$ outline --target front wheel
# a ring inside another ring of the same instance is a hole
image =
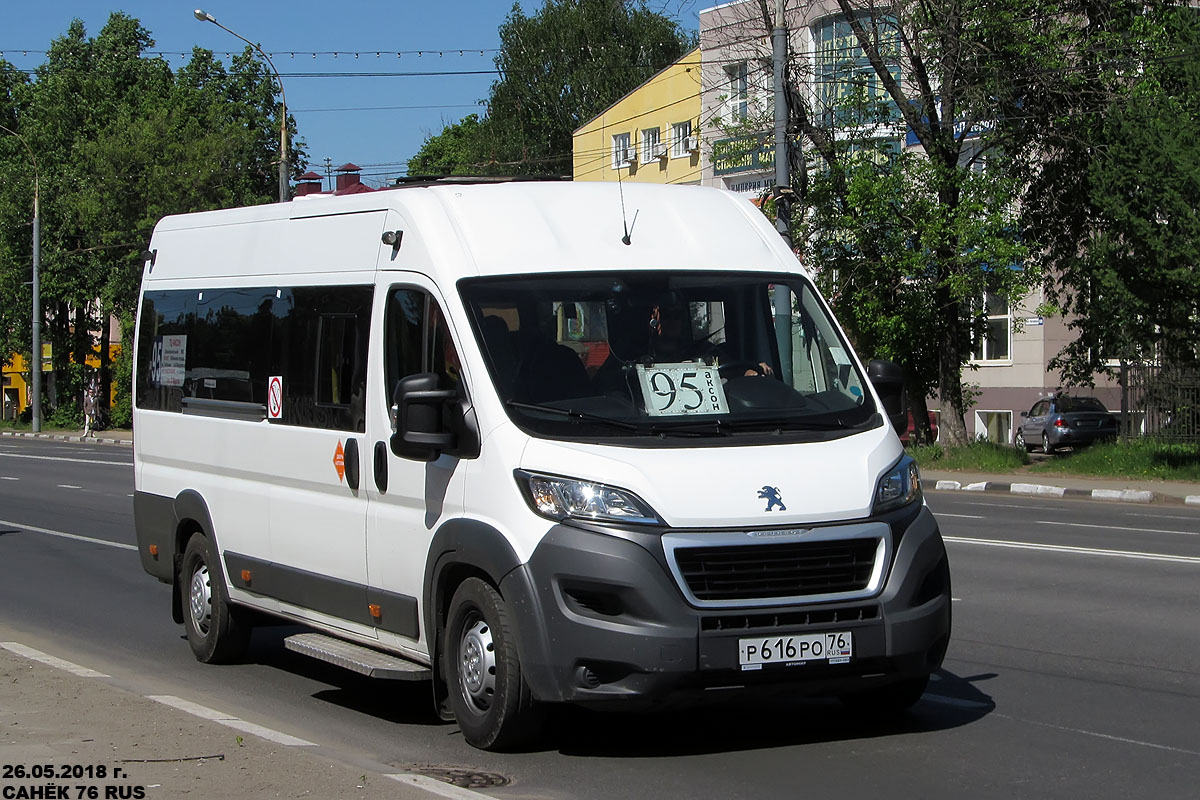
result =
[[[1022,430],[1018,429],[1014,436],[1014,444],[1016,448],[1023,449],[1027,452],[1031,452],[1033,448],[1027,443]]]
[[[196,659],[204,663],[228,663],[238,660],[244,653],[249,640],[250,627],[229,603],[226,590],[218,572],[215,552],[208,538],[202,532],[191,535],[184,552],[178,589],[181,593],[184,610],[184,623],[188,640]]]
[[[523,678],[507,606],[501,596],[491,585],[477,578],[468,578],[457,589],[450,604],[445,639],[443,670],[449,689],[450,704],[465,740],[470,744],[483,750],[507,750],[526,744],[539,733],[544,716],[544,707],[535,701]]]

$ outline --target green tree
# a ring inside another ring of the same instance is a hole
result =
[[[965,413],[972,395],[962,373],[985,326],[984,291],[1016,301],[1040,281],[1019,236],[1014,205],[1024,172],[1024,128],[1015,124],[1032,76],[1048,66],[1031,58],[1032,53],[1052,52],[1054,10],[1032,0],[933,0],[878,3],[867,0],[837,0],[838,16],[819,21],[814,33],[816,52],[791,53],[785,78],[793,183],[796,238],[862,353],[892,358],[905,367],[917,425],[925,426],[924,402],[927,395],[939,398],[943,439],[955,444],[966,442]],[[745,25],[727,30],[732,48],[769,34],[775,22],[773,4],[761,0],[744,5]],[[767,102],[731,129],[742,134],[771,131],[772,106]],[[757,83],[770,86],[769,73]]]
[[[410,164],[409,173],[430,172],[469,174],[571,174],[572,132],[694,46],[691,38],[670,19],[647,9],[644,3],[627,0],[547,0],[537,13],[527,17],[517,3],[499,30],[501,45],[495,63],[502,76],[492,85],[485,119],[448,126],[441,134],[429,137]]]
[[[117,11],[93,40],[77,19],[50,47],[46,61],[30,80],[0,84],[0,116],[7,115],[38,156],[42,191],[41,273],[44,340],[53,344],[55,356],[54,393],[64,404],[74,404],[84,372],[77,367],[99,342],[104,402],[112,365],[107,363],[110,316],[121,318],[126,357],[143,262],[140,256],[158,219],[168,214],[272,201],[277,189],[278,108],[272,79],[248,49],[235,59],[228,71],[205,50],[194,50],[192,60],[175,74],[163,60],[144,55],[154,41],[137,20]],[[28,281],[28,225],[0,229],[0,286],[19,287]],[[15,215],[27,201],[29,180],[6,180],[0,188],[0,219]],[[8,142],[0,142],[0,175],[28,175],[27,159]],[[28,326],[9,318],[6,304],[3,335],[11,350],[29,350]],[[304,168],[303,146],[294,149],[296,171]],[[119,388],[123,407],[128,410],[128,379]],[[15,298],[22,308],[30,308],[27,294]],[[127,362],[117,371],[128,376]]]
[[[1149,3],[1132,15],[1125,4],[1099,2],[1081,8],[1072,48],[1079,56],[1078,68],[1047,82],[1041,103],[1027,110],[1046,119],[1041,144],[1045,156],[1025,203],[1025,227],[1042,247],[1037,251],[1047,271],[1048,296],[1061,308],[1076,336],[1053,361],[1068,383],[1090,385],[1095,373],[1110,371],[1108,359],[1132,361],[1155,356],[1173,363],[1195,364],[1200,335],[1200,179],[1200,18],[1195,9],[1171,3]]]

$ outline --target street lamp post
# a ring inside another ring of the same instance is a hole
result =
[[[201,9],[195,9],[194,15],[197,20],[210,22],[252,47],[266,62],[274,74],[280,88],[281,100],[279,182],[279,201],[285,203],[288,199],[289,188],[288,167],[287,123],[286,100],[282,79],[269,56],[257,43],[252,42],[239,34],[218,22],[215,17]]]
[[[32,335],[30,365],[32,394],[31,403],[31,414],[32,430],[35,434],[41,431],[41,373],[42,365],[40,333],[41,322],[39,273],[40,269],[40,226],[39,179],[37,161],[32,149],[23,136],[1,125],[0,130],[12,135],[21,141],[28,153],[34,169],[34,185],[32,243]]]

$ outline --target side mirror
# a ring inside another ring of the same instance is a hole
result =
[[[885,413],[897,433],[907,430],[907,400],[904,388],[904,373],[901,367],[892,362],[880,359],[872,359],[868,366],[868,377],[879,396]]]
[[[1022,418],[1026,418],[1029,416],[1029,412],[1025,411],[1021,411],[1020,413],[1020,417]]]
[[[454,390],[438,388],[439,380],[435,373],[421,373],[408,376],[399,381],[394,392],[391,412],[393,427],[391,449],[396,456],[416,461],[432,461],[437,459],[442,452],[456,447],[456,437],[447,424],[446,411],[448,405],[457,399],[457,394]]]

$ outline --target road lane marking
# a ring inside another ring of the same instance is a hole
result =
[[[268,740],[286,746],[317,746],[315,743],[264,727],[172,695],[147,695],[147,698],[208,721],[212,721]]]
[[[0,452],[0,458],[11,458],[65,462],[78,463],[107,465],[132,466],[132,461],[114,461],[59,457],[30,455],[26,454],[17,454]]]
[[[974,519],[984,519],[985,517],[981,515],[968,515],[939,512],[934,512],[936,517],[940,518],[942,517],[951,518]]]
[[[973,506],[1004,508],[1010,508],[1024,510],[1061,511],[1075,511],[1074,507],[1062,507],[1064,508],[1030,506],[1022,504],[1007,504],[979,502],[971,502],[965,504]]]
[[[1163,554],[1056,545],[1040,544],[1035,543],[947,536],[943,536],[943,540],[947,542],[968,544],[1004,548],[1055,552],[1067,554],[1085,555],[1190,564],[1200,564],[1200,557],[1167,555]]]
[[[15,481],[19,481],[20,479],[19,477],[5,476],[0,476],[0,480]]]
[[[1197,522],[1200,521],[1200,517],[1194,516],[1183,516],[1165,515],[1145,513],[1127,513],[1126,515],[1130,516],[1145,517],[1159,519],[1181,520],[1193,522]]]
[[[65,484],[58,484],[56,488],[73,489],[79,490],[83,488],[82,486]]]
[[[1035,520],[1035,524],[1066,526],[1118,531],[1127,531],[1153,533],[1161,533],[1196,536],[1200,534],[1200,532],[1192,531],[1185,531],[1162,529],[1154,529],[1135,527],[1131,527],[1054,521]]]
[[[1016,722],[1043,727],[1064,732],[1074,733],[1121,743],[1195,756],[1200,756],[1200,751],[1190,750],[1183,748],[1160,744],[1065,726],[1015,717],[1003,714],[994,714],[996,717]]]
[[[20,530],[54,536],[128,550],[136,551],[137,547],[133,545],[64,532],[32,526],[22,523],[4,520],[0,520],[0,525],[15,528]]]
[[[452,800],[474,800],[491,799],[489,795],[451,784],[428,776],[408,773],[384,774],[384,777],[403,783]]]
[[[16,642],[0,642],[0,647],[27,658],[71,673],[83,677],[109,678],[109,675],[60,659]]]

